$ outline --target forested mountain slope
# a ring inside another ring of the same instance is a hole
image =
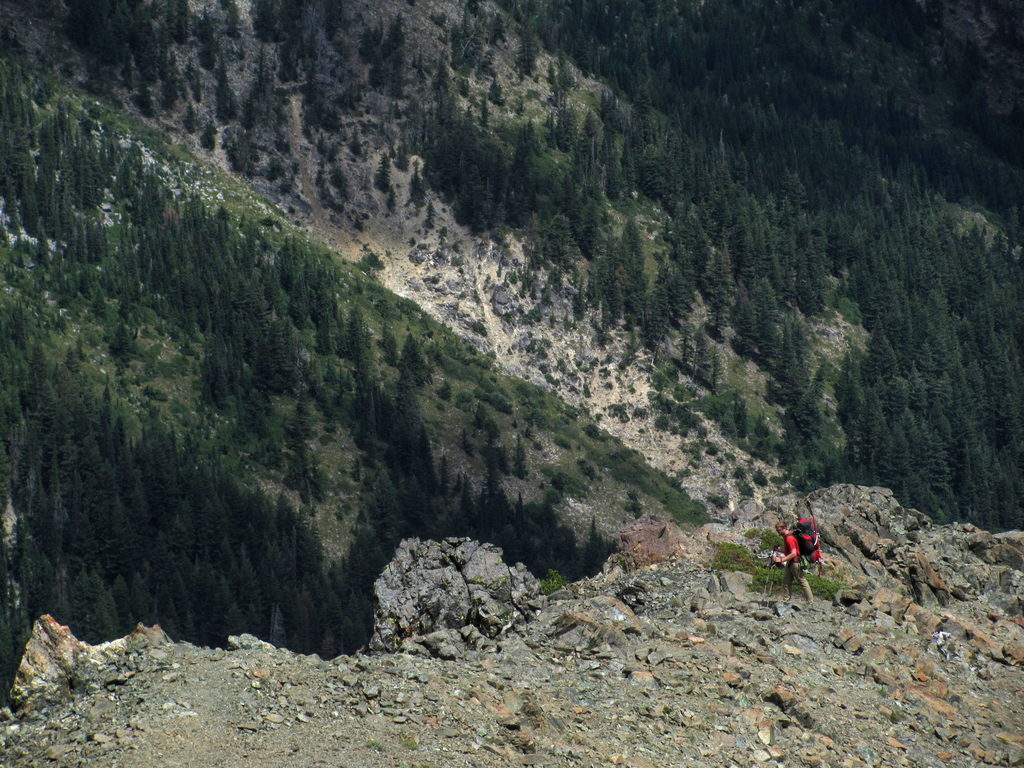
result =
[[[14,161],[4,167],[6,229],[38,239],[10,241],[6,281],[51,314],[58,342],[10,337],[20,383],[7,407],[7,463],[25,468],[19,432],[52,402],[26,390],[51,374],[75,382],[77,365],[110,391],[111,410],[133,399],[143,407],[120,428],[127,446],[158,438],[181,462],[208,449],[230,483],[250,471],[322,522],[340,509],[334,553],[355,536],[359,552],[373,551],[381,530],[443,532],[453,520],[518,542],[530,520],[551,531],[556,509],[578,529],[667,500],[684,515],[688,500],[574,418],[588,412],[713,507],[773,490],[846,481],[892,486],[901,499],[940,520],[966,519],[994,529],[1021,526],[1024,491],[1024,279],[1021,256],[1024,157],[1018,62],[1022,45],[1013,5],[992,1],[970,7],[956,2],[632,2],[606,3],[281,0],[71,0],[38,4],[3,0],[0,19],[7,48],[104,99],[94,114],[41,120],[32,110],[50,104],[47,85],[10,113],[27,128],[4,134]],[[190,184],[139,178],[144,197],[135,201],[102,140],[73,175],[56,159],[111,117],[110,106],[123,108],[229,171],[363,270],[328,263],[272,211],[190,202]],[[407,305],[383,294],[369,271],[495,356],[504,369],[550,388],[581,411],[564,411],[492,371]],[[261,595],[251,610],[268,630],[301,627],[300,600]],[[46,510],[60,510],[73,481],[49,459],[15,484],[52,489]],[[193,591],[201,562],[251,563],[252,549],[233,541],[234,559],[184,550],[193,572],[151,606]],[[118,573],[72,560],[68,576],[55,573],[56,590],[79,573],[105,601]],[[83,362],[95,348],[122,369],[109,383]],[[76,302],[96,330],[81,343],[67,341]],[[566,533],[536,542],[580,566]],[[365,584],[378,555],[344,561]],[[90,269],[49,268],[72,252]],[[182,473],[173,502],[202,483]],[[60,437],[48,415],[38,434]],[[317,624],[305,648],[327,637]],[[230,263],[238,277],[209,272]],[[99,456],[118,455],[107,437]],[[104,266],[105,251],[126,271]]]
[[[699,293],[711,312],[705,328],[772,374],[767,397],[783,408],[784,441],[774,448],[797,481],[811,484],[839,476],[889,484],[937,517],[976,517],[996,525],[1017,525],[1021,508],[1020,404],[1022,331],[1020,295],[1021,109],[988,111],[983,88],[971,70],[971,50],[942,35],[934,19],[936,3],[760,3],[622,3],[612,12],[597,3],[509,6],[527,25],[634,101],[628,120],[604,120],[622,154],[611,153],[606,178],[624,178],[667,211],[665,276],[681,276],[683,298]],[[809,355],[809,331],[834,309],[871,333],[865,350],[853,349],[834,368]],[[656,308],[678,306],[657,298],[658,280],[634,317],[643,328],[660,321]]]
[[[701,498],[725,506],[769,486],[810,488],[836,479],[886,484],[937,518],[969,518],[990,527],[1015,526],[1021,512],[1021,398],[1020,204],[1024,196],[1019,78],[1020,29],[1013,4],[934,2],[640,3],[339,2],[314,0],[124,2],[81,0],[30,8],[10,0],[12,32],[26,50],[208,152],[344,252],[378,254],[385,282],[500,357],[509,370],[543,383],[596,415]]]
[[[143,128],[41,75],[16,59],[0,59],[0,167],[3,291],[0,295],[0,435],[0,497],[6,510],[0,548],[4,577],[0,615],[0,674],[8,680],[33,616],[52,610],[95,639],[145,620],[160,622],[199,642],[216,644],[230,631],[253,630],[285,645],[329,655],[364,643],[369,621],[369,586],[401,537],[463,535],[504,542],[507,552],[542,575],[552,568],[570,576],[596,569],[608,549],[600,531],[648,508],[695,520],[701,508],[587,419],[532,386],[499,376],[491,362],[352,265],[336,264],[329,253],[289,227],[276,210]],[[583,506],[574,528],[558,517],[570,497]]]

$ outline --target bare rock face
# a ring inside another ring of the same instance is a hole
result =
[[[935,525],[921,512],[901,506],[888,489],[841,485],[814,492],[797,504],[794,513],[799,516],[814,514],[819,523],[826,548],[850,565],[850,575],[865,586],[894,588],[910,596],[916,603],[933,609],[948,606],[953,599],[961,601],[980,599],[1008,615],[1020,616],[1024,611],[1021,595],[1024,584],[1024,542],[1019,532],[993,535],[970,525]]]
[[[374,651],[390,651],[398,649],[406,639],[429,639],[419,644],[435,655],[450,656],[456,652],[459,639],[497,638],[530,618],[542,602],[539,582],[521,563],[511,567],[503,561],[501,548],[467,539],[448,538],[443,541],[404,540],[374,586],[376,606],[370,649]]]
[[[646,515],[629,523],[618,533],[616,543],[617,552],[613,561],[628,571],[663,562],[679,554],[686,545],[687,538],[676,524],[650,515]]]
[[[514,295],[506,285],[497,285],[492,292],[492,305],[495,313],[501,316],[505,316],[516,311],[517,305]]]
[[[987,97],[989,107],[1000,114],[1008,114],[1017,106],[1024,102],[1024,48],[1021,44],[1019,33],[1015,34],[1010,31],[1024,29],[1024,5],[1014,0],[940,0],[941,22],[946,33],[971,47],[978,60],[979,78]]]
[[[78,658],[86,646],[72,635],[68,627],[60,624],[49,615],[45,615],[36,621],[16,675],[11,694],[11,700],[14,711],[26,714],[46,704],[70,699]]]
[[[948,599],[948,589],[928,560],[914,545],[920,538],[920,533],[932,526],[928,518],[918,511],[901,506],[889,489],[848,485],[838,485],[816,491],[796,503],[790,514],[791,519],[812,518],[818,522],[825,552],[849,565],[845,577],[859,586],[899,588],[900,583],[917,593],[918,598],[928,603],[940,603]]]
[[[129,652],[157,646],[170,642],[160,626],[150,628],[140,625],[128,636],[96,646],[92,646],[77,639],[66,625],[62,625],[49,615],[44,615],[35,622],[12,687],[11,700],[13,712],[23,715],[68,700],[79,692],[97,688],[104,683],[102,672],[105,663],[111,659]]]

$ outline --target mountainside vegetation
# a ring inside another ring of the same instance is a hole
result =
[[[328,656],[364,644],[369,626],[369,586],[403,536],[469,535],[503,543],[507,554],[542,574],[553,569],[570,576],[594,571],[609,549],[595,525],[577,535],[554,512],[568,495],[615,506],[624,519],[648,506],[667,507],[681,520],[699,518],[700,507],[586,420],[537,389],[496,376],[492,363],[428,319],[412,304],[387,294],[357,267],[334,264],[329,254],[290,230],[270,208],[202,181],[200,170],[152,136],[129,135],[116,116],[11,60],[0,62],[0,188],[5,190],[0,248],[5,290],[0,299],[2,500],[8,508],[0,550],[6,575],[0,608],[0,671],[8,680],[33,617],[45,611],[64,616],[84,635],[100,640],[144,619],[206,644],[221,643],[228,632],[257,631],[278,643]]]
[[[500,153],[486,149],[495,140],[478,119],[448,107],[447,92],[437,87],[425,134],[432,178],[451,194],[468,226],[527,225],[536,265],[567,273],[602,327],[624,322],[656,350],[673,327],[693,344],[686,315],[697,300],[707,309],[706,321],[695,333],[726,340],[736,353],[752,359],[772,376],[767,395],[781,409],[782,439],[766,436],[750,449],[779,459],[799,488],[840,480],[887,485],[938,519],[966,518],[994,528],[1020,525],[1022,504],[1022,296],[1020,203],[1024,198],[1021,107],[1004,117],[986,110],[967,52],[939,44],[930,6],[913,3],[617,3],[584,3],[506,4],[525,31],[609,85],[596,108],[580,107],[562,98],[573,82],[563,66],[548,73],[555,97],[545,126],[520,128]],[[871,333],[866,350],[851,349],[840,365],[824,365],[810,357],[809,323],[838,312]],[[637,193],[661,207],[656,245],[646,253],[631,218],[619,234],[600,223],[601,205],[628,207]],[[715,366],[685,351],[673,358],[719,397],[731,398]],[[726,407],[717,413],[727,431],[743,439],[752,431],[747,416]],[[445,145],[478,147],[482,162],[460,153],[456,164]]]
[[[807,490],[838,481],[884,486],[938,521],[965,520],[994,530],[1024,523],[1024,289],[1021,208],[1024,195],[1024,108],[1010,90],[990,101],[1000,74],[970,41],[947,34],[940,1],[640,2],[254,0],[113,0],[7,3],[14,12],[3,38],[28,61],[4,61],[0,165],[3,347],[0,479],[19,521],[3,540],[10,585],[0,620],[0,662],[12,663],[32,615],[57,612],[88,640],[125,632],[128,621],[154,621],[207,643],[244,628],[300,650],[351,650],[365,641],[369,585],[400,536],[464,534],[495,542],[541,575],[553,567],[572,577],[597,566],[608,545],[592,521],[664,507],[680,521],[698,516],[699,506],[577,411],[495,371],[490,361],[374,281],[384,255],[366,247],[347,265],[304,237],[283,215],[354,240],[382,230],[407,246],[477,240],[520,246],[524,261],[508,268],[508,284],[534,308],[518,321],[544,325],[544,308],[560,301],[601,350],[615,340],[652,361],[650,401],[617,406],[622,421],[641,410],[656,414],[653,434],[672,449],[711,420],[737,451],[760,462],[729,468],[739,498],[707,497],[723,507],[770,485]],[[1011,9],[990,2],[1000,46],[1024,49]],[[39,64],[104,96],[103,106],[33,72]],[[192,156],[161,133],[230,170],[199,183]],[[594,511],[568,523],[568,499]]]
[[[544,292],[571,291],[577,317],[601,334],[630,333],[656,356],[662,386],[651,404],[667,434],[688,434],[701,411],[744,451],[781,468],[786,481],[805,490],[837,480],[885,484],[939,520],[965,518],[993,528],[1019,525],[1022,505],[1022,433],[1021,202],[1024,198],[1021,104],[989,110],[982,75],[997,78],[971,43],[944,33],[942,2],[640,3],[433,3],[429,7],[294,0],[256,2],[248,19],[232,0],[202,5],[74,0],[60,19],[99,77],[118,77],[141,113],[173,115],[223,149],[232,168],[258,185],[297,185],[295,151],[286,132],[288,99],[301,95],[303,132],[317,150],[316,200],[358,232],[369,217],[359,198],[373,197],[375,215],[409,210],[430,229],[434,203],[423,209],[428,186],[443,194],[459,223],[482,236],[521,237],[529,261],[513,278],[525,295],[545,272]],[[841,320],[868,331],[869,344],[848,344],[845,357],[830,359],[816,351],[815,329]],[[725,374],[724,352],[753,361],[771,382],[758,397]],[[987,7],[1003,47],[1021,47],[1011,8]]]

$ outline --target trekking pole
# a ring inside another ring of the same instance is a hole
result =
[[[771,581],[773,576],[769,567],[769,571],[762,589],[761,602],[766,603],[768,595],[770,591],[770,587]]]
[[[769,572],[761,592],[762,596],[761,601],[764,605],[767,603],[774,589],[775,573],[777,569],[774,562],[775,558],[775,551],[762,553],[760,556],[769,561]]]

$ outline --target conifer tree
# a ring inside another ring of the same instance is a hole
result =
[[[374,178],[374,185],[379,190],[386,193],[391,190],[391,180],[390,176],[391,164],[390,159],[386,152],[381,155]]]
[[[238,110],[236,97],[228,79],[226,66],[222,57],[216,73],[216,87],[215,94],[216,112],[218,120],[223,123],[230,122],[237,116]]]

